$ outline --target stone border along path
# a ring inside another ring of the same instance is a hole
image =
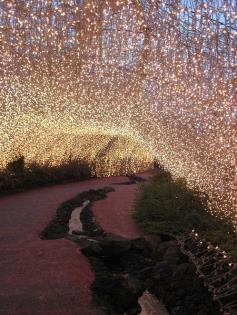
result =
[[[136,192],[136,185],[117,185],[125,180],[125,177],[112,177],[114,178],[93,179],[80,182],[47,187],[0,198],[0,277],[1,281],[0,290],[0,315],[104,315],[104,313],[92,304],[90,286],[94,279],[94,276],[87,258],[83,256],[76,244],[66,239],[46,240],[41,240],[38,235],[55,214],[56,208],[63,202],[73,197],[80,192],[91,189],[97,189],[107,186],[115,185],[116,191],[109,194],[109,198],[96,202],[93,207],[96,217],[105,230],[127,237],[136,237],[143,235],[132,219],[131,211]],[[99,212],[101,207],[107,205],[108,209],[104,215]],[[145,173],[141,177],[148,178],[151,174]]]
[[[169,315],[163,304],[153,295],[146,291],[142,294],[143,290],[142,285],[144,276],[139,273],[151,268],[151,249],[148,242],[143,238],[135,238],[131,239],[105,232],[96,219],[91,208],[94,201],[97,202],[104,199],[99,190],[90,193],[90,195],[85,192],[84,194],[90,197],[91,203],[89,207],[89,200],[79,203],[83,205],[87,202],[87,205],[72,210],[70,222],[76,218],[77,223],[74,230],[67,237],[79,244],[82,252],[89,260],[95,273],[96,279],[92,286],[92,290],[94,298],[100,305],[103,300],[101,307],[105,308],[111,311],[111,307],[115,309],[114,313],[124,314],[159,315]],[[106,198],[111,190],[107,188]],[[115,299],[120,302],[115,304]],[[107,262],[113,261],[112,265]],[[107,301],[106,306],[103,301]],[[142,295],[139,300],[140,293]],[[141,309],[141,314],[138,310]]]

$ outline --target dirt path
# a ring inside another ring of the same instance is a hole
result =
[[[48,241],[39,239],[39,234],[53,216],[58,205],[64,201],[71,198],[79,192],[91,189],[95,189],[114,184],[115,192],[109,194],[108,198],[95,203],[93,210],[103,228],[108,231],[129,237],[135,237],[141,235],[141,233],[131,218],[131,211],[136,192],[136,185],[115,185],[128,180],[124,177],[113,177],[115,178],[95,179],[82,182],[62,185],[39,189],[11,196],[0,198],[0,304],[0,315],[104,315],[91,302],[90,286],[94,278],[88,261],[81,253],[76,244],[64,239]],[[150,174],[143,174],[145,178]]]

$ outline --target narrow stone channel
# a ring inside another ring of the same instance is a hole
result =
[[[108,314],[134,315],[138,314],[147,315],[167,315],[168,313],[163,305],[155,297],[148,294],[146,290],[145,279],[152,265],[151,255],[152,251],[149,243],[143,238],[129,239],[113,234],[105,233],[96,220],[92,208],[92,202],[105,198],[107,193],[114,191],[109,186],[102,189],[84,192],[65,202],[59,207],[55,216],[41,233],[41,238],[45,239],[66,238],[77,243],[80,247],[83,254],[88,257],[95,275],[95,280],[91,287],[95,303]],[[130,183],[136,183],[130,179]]]
[[[98,228],[98,224],[95,219],[93,212],[89,211],[88,213],[89,208],[87,207],[90,203],[90,201],[86,199],[81,207],[78,207],[73,210],[69,222],[69,235],[73,235],[73,240],[80,244],[81,248],[85,255],[91,257],[94,250],[98,254],[103,256],[106,252],[99,254],[99,247],[103,241],[106,243],[105,238],[108,242],[108,235],[104,234],[104,238],[99,240],[91,237],[87,238],[86,236],[88,232],[83,227],[88,219],[93,222],[95,234],[97,234]],[[142,293],[138,291],[141,296],[136,296],[137,301],[134,304],[130,310],[124,309],[125,312],[122,314],[131,314],[152,315],[169,315],[169,314],[164,304],[160,302],[157,298],[146,290]],[[109,235],[109,241],[113,247],[114,251],[116,252],[115,246],[120,246],[119,252],[122,254],[121,242],[126,242],[126,240],[114,235]],[[133,286],[139,286],[139,282],[131,278],[129,281],[132,283]],[[120,270],[120,275],[124,274],[129,280],[129,275],[124,271]],[[123,287],[120,289],[124,289],[126,293],[135,293],[133,292],[129,292],[128,288]],[[125,246],[125,251],[130,250],[129,246]],[[119,267],[114,268],[115,260],[112,267],[114,269],[119,269]],[[126,306],[130,305],[129,301]],[[119,307],[114,310],[118,311]],[[144,290],[145,286],[141,289]],[[137,268],[134,266],[135,270]],[[98,229],[101,231],[101,228]],[[90,232],[91,235],[91,229]],[[95,260],[94,263],[95,266]]]
[[[183,255],[176,240],[165,235],[160,235],[155,242],[156,246],[152,246],[145,238],[141,237],[131,239],[110,233],[106,233],[96,220],[92,208],[92,203],[105,198],[108,193],[115,190],[109,186],[102,189],[85,191],[79,194],[72,199],[65,202],[58,209],[56,215],[41,233],[41,239],[67,238],[79,245],[82,253],[89,259],[95,278],[91,286],[93,300],[106,314],[129,315],[192,315],[220,315],[218,306],[212,299],[210,294],[196,274],[194,266],[187,256]],[[160,301],[164,302],[165,306]]]

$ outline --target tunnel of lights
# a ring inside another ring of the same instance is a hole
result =
[[[236,7],[235,0],[42,0],[0,0],[0,138],[1,152],[0,163],[2,167],[17,154],[23,154],[29,161],[36,159],[40,161],[50,160],[54,163],[60,163],[69,152],[73,155],[103,153],[103,146],[116,144],[112,154],[120,159],[128,153],[137,157],[137,162],[147,167],[153,156],[176,177],[184,177],[189,185],[207,193],[210,198],[210,210],[222,217],[229,217],[237,227],[236,198],[236,61]]]

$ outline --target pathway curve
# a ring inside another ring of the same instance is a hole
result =
[[[38,235],[54,215],[57,207],[64,201],[73,197],[79,192],[91,189],[97,189],[106,186],[113,186],[117,190],[109,194],[108,198],[95,203],[93,209],[102,227],[107,231],[130,237],[136,237],[142,234],[131,218],[131,211],[136,192],[136,185],[115,185],[128,180],[124,177],[112,177],[114,178],[93,179],[82,182],[61,185],[38,189],[6,197],[0,198],[0,315],[104,315],[104,313],[97,309],[91,302],[90,286],[94,278],[87,258],[82,255],[77,245],[67,239],[51,240],[41,240]],[[147,178],[150,174],[143,174]]]

